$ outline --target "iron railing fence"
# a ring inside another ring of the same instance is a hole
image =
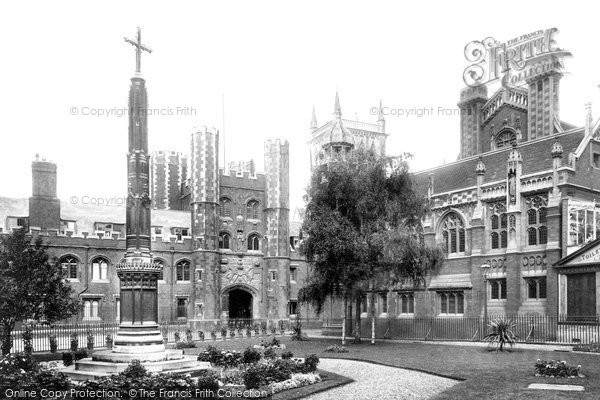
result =
[[[93,337],[94,348],[106,347],[106,338],[109,333],[114,339],[119,326],[118,322],[83,322],[57,323],[52,325],[37,323],[23,324],[12,332],[12,345],[11,352],[20,352],[24,350],[23,334],[26,325],[32,328],[32,343],[34,352],[50,350],[50,335],[55,335],[57,344],[57,351],[70,350],[72,335],[76,335],[78,342],[78,348],[86,348],[88,344],[88,337]],[[189,333],[192,340],[211,340],[211,332],[214,330],[218,339],[221,339],[221,327],[227,327],[227,338],[230,338],[230,327],[235,329],[236,337],[241,339],[238,334],[238,329],[242,328],[243,338],[247,335],[246,327],[251,327],[251,337],[256,337],[254,326],[259,326],[259,335],[263,335],[262,325],[267,326],[267,334],[271,334],[271,327],[275,327],[278,335],[281,331],[279,327],[283,326],[284,332],[289,333],[293,324],[291,319],[234,319],[230,320],[183,320],[163,322],[159,323],[162,335],[171,343],[176,341],[177,331],[181,340],[186,340]]]
[[[534,315],[490,315],[486,323],[483,317],[444,316],[440,317],[417,317],[403,316],[396,318],[375,318],[375,338],[382,339],[457,341],[482,341],[486,335],[491,332],[490,323],[500,318],[509,319],[513,325],[512,330],[517,336],[517,342],[528,343],[583,344],[596,343],[600,341],[600,316],[577,317],[562,315],[556,316]],[[323,326],[323,334],[341,335],[343,318],[325,320]],[[361,337],[369,339],[372,335],[372,317],[361,318]],[[346,322],[346,335],[350,337],[354,335],[355,328],[354,319],[348,318]]]

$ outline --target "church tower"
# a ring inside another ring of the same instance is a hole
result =
[[[460,111],[460,151],[459,158],[463,158],[476,155],[482,152],[482,145],[483,141],[482,132],[482,109],[488,98],[487,87],[484,85],[473,87],[467,87],[461,90],[460,95],[460,100],[458,104]]]
[[[563,74],[555,68],[527,80],[528,90],[528,99],[529,103],[528,118],[529,140],[540,138],[551,135],[561,130],[559,115],[559,85]]]

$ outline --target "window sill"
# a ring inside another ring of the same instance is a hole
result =
[[[111,282],[107,279],[92,279],[91,283],[109,283]]]
[[[177,280],[176,283],[189,284],[192,282],[189,280]]]
[[[67,281],[71,283],[80,283],[80,280],[77,278],[67,278]]]
[[[402,314],[398,315],[398,318],[414,318],[414,313],[400,313]]]
[[[443,317],[458,318],[462,318],[464,317],[464,313],[460,314],[444,314],[440,313],[439,315],[438,313],[438,317]]]
[[[101,321],[101,318],[99,317],[83,317],[82,321]]]
[[[503,304],[507,303],[507,299],[488,299],[489,304]]]

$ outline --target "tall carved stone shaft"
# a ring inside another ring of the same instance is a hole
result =
[[[164,346],[158,323],[158,276],[161,266],[154,263],[151,251],[150,232],[151,222],[149,188],[149,169],[147,115],[147,96],[144,79],[137,74],[131,80],[129,96],[129,127],[127,163],[128,167],[128,190],[126,214],[126,250],[124,262],[117,264],[116,268],[120,281],[120,296],[121,306],[119,330],[115,339],[115,353],[147,353],[164,352]]]

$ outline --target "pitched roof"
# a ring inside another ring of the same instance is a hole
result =
[[[505,178],[507,165],[506,161],[512,146],[504,148],[436,167],[413,173],[419,192],[426,193],[429,183],[429,175],[434,174],[434,193],[443,193],[475,186],[477,177],[475,171],[480,155],[486,167],[483,183],[498,181]],[[569,153],[575,151],[585,135],[583,128],[578,128],[571,131],[556,135],[545,137],[541,139],[520,143],[517,147],[523,158],[523,166],[522,173],[526,175],[547,170],[552,168],[551,148],[553,143],[558,140],[564,148],[563,158],[567,157]]]

